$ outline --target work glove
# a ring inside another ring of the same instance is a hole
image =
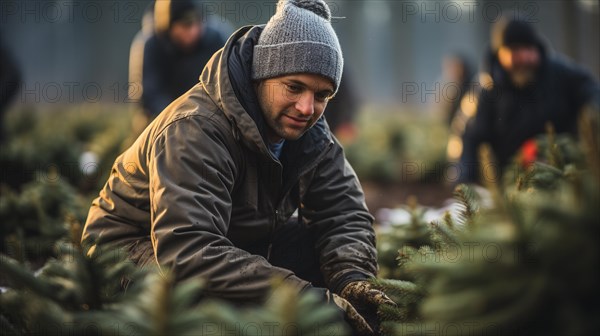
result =
[[[385,304],[394,306],[398,305],[393,301],[382,291],[377,289],[368,281],[354,281],[345,286],[340,295],[354,305],[362,307],[366,306],[375,307]]]
[[[385,293],[377,289],[368,281],[354,281],[345,286],[340,295],[353,305],[358,308],[359,312],[363,318],[368,324],[371,330],[379,331],[380,322],[377,313],[379,305],[390,305],[395,307],[398,305],[390,299]]]
[[[360,315],[350,302],[336,294],[332,293],[327,289],[325,292],[326,302],[334,304],[344,312],[344,316],[346,321],[352,328],[356,335],[363,335],[368,336],[375,335],[373,330],[364,318],[364,317]]]

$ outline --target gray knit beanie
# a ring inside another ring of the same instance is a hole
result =
[[[252,70],[252,78],[256,80],[270,78],[297,73],[309,73],[321,75],[331,80],[337,90],[342,76],[343,58],[338,39],[331,25],[331,14],[328,5],[322,0],[279,0],[276,12],[266,25],[254,47]]]

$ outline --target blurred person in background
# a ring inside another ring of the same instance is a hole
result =
[[[471,60],[467,56],[460,53],[453,53],[443,57],[442,62],[442,87],[449,89],[442,90],[450,95],[442,98],[440,108],[445,120],[450,124],[460,110],[461,101],[467,94],[469,90],[473,85],[474,79],[476,72]]]
[[[142,93],[143,64],[144,52],[146,43],[154,35],[154,1],[144,11],[141,24],[141,28],[135,35],[130,47],[129,58],[128,89],[128,94],[129,102],[135,103],[131,105],[132,115],[132,131],[128,139],[125,140],[123,146],[128,147],[139,135],[152,119],[148,111],[144,109],[141,101]]]
[[[18,92],[20,85],[20,73],[16,62],[9,51],[3,44],[0,38],[0,143],[4,141],[4,118],[12,100]]]
[[[495,158],[494,167],[496,171],[506,166],[523,145],[536,136],[546,132],[546,123],[552,123],[556,133],[577,134],[577,122],[582,111],[590,110],[596,118],[600,104],[600,88],[597,81],[590,73],[564,58],[552,54],[543,39],[531,24],[518,18],[518,13],[511,19],[505,18],[497,22],[493,28],[491,47],[486,53],[480,76],[481,93],[478,98],[474,117],[469,120],[462,138],[462,150],[460,158],[460,174],[458,181],[464,183],[481,183],[480,175],[490,167],[481,167],[478,161],[478,150],[481,144],[488,143],[491,147]]]
[[[357,129],[355,121],[358,113],[358,108],[360,104],[360,100],[359,93],[354,86],[353,77],[345,66],[344,73],[344,79],[341,83],[336,95],[328,102],[326,118],[328,124],[332,132],[338,139],[342,145],[347,145],[353,142],[357,135]]]
[[[200,74],[204,66],[213,54],[224,45],[228,35],[222,28],[209,22],[203,15],[196,1],[188,0],[158,0],[146,10],[143,18],[141,31],[135,36],[130,53],[130,99],[140,99],[142,109],[147,120],[138,122],[142,125],[136,128],[143,128],[168,105],[192,87],[198,83]]]
[[[337,36],[331,24],[331,11],[323,0],[279,0],[276,12],[266,25],[246,26],[235,32],[205,66],[199,83],[169,105],[115,161],[110,177],[90,208],[82,239],[96,238],[97,244],[124,247],[137,266],[157,265],[170,271],[177,282],[204,280],[206,294],[242,304],[266,301],[275,277],[302,292],[313,292],[338,310],[338,317],[346,320],[360,336],[372,334],[377,330],[377,307],[383,304],[395,305],[383,292],[374,288],[369,281],[377,275],[377,258],[373,219],[366,206],[362,188],[339,143],[332,135],[323,115],[328,102],[340,86],[344,61]]]
[[[464,133],[467,122],[475,113],[477,97],[479,93],[478,82],[476,76],[476,70],[470,58],[460,52],[456,52],[444,56],[442,60],[442,76],[441,80],[444,94],[436,107],[436,113],[448,124],[449,128],[447,148],[447,161],[450,163],[456,163],[459,161],[462,148],[462,136]],[[447,176],[452,176],[452,171],[453,167],[449,165]]]

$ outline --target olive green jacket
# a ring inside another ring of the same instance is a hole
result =
[[[286,141],[280,160],[272,156],[265,143],[264,126],[249,75],[253,46],[263,27],[243,27],[230,38],[224,48],[217,52],[204,68],[198,84],[167,107],[140,136],[133,145],[117,158],[108,181],[92,204],[82,238],[96,237],[100,244],[115,244],[126,248],[133,260],[140,265],[156,262],[172,271],[176,280],[204,279],[207,294],[233,300],[263,300],[270,288],[273,277],[279,277],[301,289],[311,285],[286,269],[269,264],[269,248],[274,230],[288,220],[298,208],[302,224],[314,228],[317,237],[315,245],[320,259],[321,270],[328,287],[338,293],[348,281],[373,277],[376,272],[376,253],[372,217],[367,210],[363,193],[354,171],[345,159],[342,148],[332,136],[323,117],[297,141]]]

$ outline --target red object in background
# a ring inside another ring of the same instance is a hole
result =
[[[357,127],[353,124],[349,122],[342,124],[338,126],[334,132],[336,137],[342,145],[348,145],[352,143],[356,140],[358,133]]]
[[[520,162],[522,166],[527,168],[537,160],[538,148],[537,142],[533,139],[530,139],[523,143],[520,151],[521,155],[520,156]]]

